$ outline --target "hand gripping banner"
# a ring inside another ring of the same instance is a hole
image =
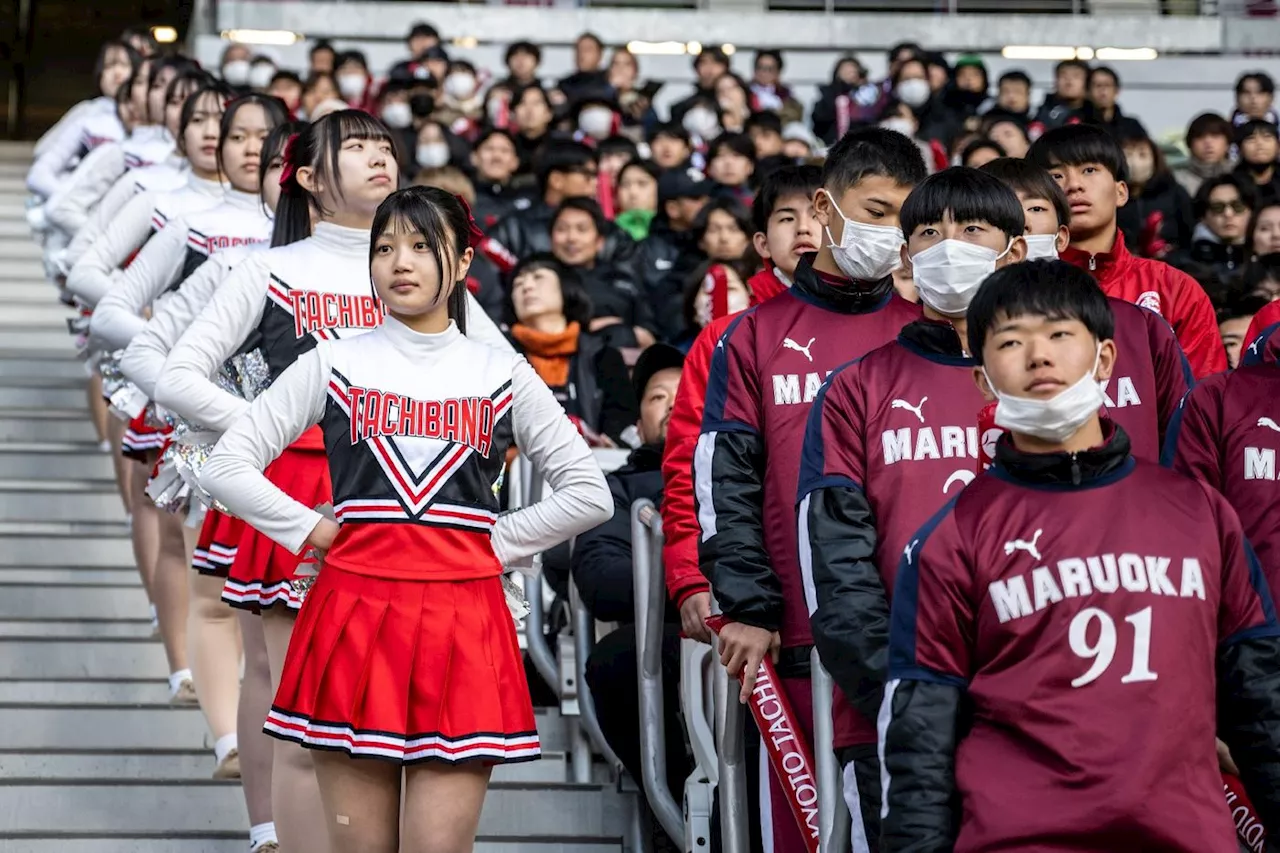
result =
[[[1263,853],[1266,849],[1265,830],[1255,810],[1247,796],[1239,777],[1223,771],[1224,794],[1240,839],[1245,848],[1256,853]]]

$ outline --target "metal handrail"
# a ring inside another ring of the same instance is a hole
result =
[[[720,662],[713,659],[713,648],[707,644],[684,638],[681,642],[681,703],[696,769],[701,771],[712,785],[718,782],[718,763],[714,727],[714,688],[708,682],[707,677]]]
[[[577,695],[580,721],[594,748],[605,757],[616,773],[621,766],[621,762],[604,737],[592,695],[586,684],[586,662],[595,646],[595,621],[582,602],[575,583],[570,577],[570,597],[575,649],[575,674],[578,686]]]
[[[525,619],[526,647],[536,670],[548,685],[559,695],[559,667],[554,653],[546,639],[544,606],[542,590],[543,579],[541,572],[534,575],[523,575],[523,589],[530,609]],[[543,483],[541,475],[524,457],[517,456],[513,462],[510,490],[510,507],[515,508],[532,505],[541,498]]]
[[[721,848],[724,853],[747,853],[750,848],[747,808],[747,781],[745,763],[745,707],[740,703],[736,680],[730,678],[724,665],[715,665],[714,670],[714,698],[716,710],[717,750],[719,761],[718,799],[721,817]],[[720,610],[713,594],[711,605],[712,614],[719,614]],[[719,638],[713,634],[717,658],[719,654]]]
[[[833,720],[834,682],[821,663],[817,650],[813,649],[810,654],[812,699],[813,703],[815,768],[818,796],[820,853],[848,853],[851,846],[851,828],[850,817],[842,796],[843,782],[840,766],[834,751],[834,725]]]
[[[638,668],[642,782],[648,803],[669,837],[682,840],[685,836],[683,811],[670,790],[667,774],[663,703],[662,658],[662,639],[665,590],[660,549],[653,546],[662,536],[661,519],[652,500],[643,499],[633,502],[631,509],[634,602],[638,647]]]

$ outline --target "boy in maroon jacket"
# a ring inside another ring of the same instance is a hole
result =
[[[1280,629],[1265,581],[1232,509],[1218,493],[1203,484],[1132,457],[1125,430],[1100,418],[1100,381],[1110,376],[1115,362],[1114,323],[1107,301],[1088,276],[1063,262],[1037,261],[1002,268],[986,280],[968,309],[967,330],[979,388],[999,402],[995,420],[1005,428],[993,465],[924,525],[904,547],[892,603],[888,681],[879,720],[884,777],[883,851],[988,851],[1143,850],[1236,853],[1235,831],[1225,802],[1214,744],[1215,732],[1233,750],[1249,795],[1269,833],[1280,831]]]

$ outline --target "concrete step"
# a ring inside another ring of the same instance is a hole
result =
[[[54,327],[64,330],[69,342],[72,340],[70,333],[66,331],[66,319],[78,315],[76,310],[57,301],[57,290],[51,287],[48,292],[50,297],[47,302],[25,302],[17,301],[8,303],[4,307],[3,319],[8,326],[19,324],[32,324],[41,328]],[[0,281],[0,293],[7,285]],[[5,302],[0,298],[0,303]]]
[[[83,619],[138,619],[149,615],[148,600],[141,586],[119,587],[67,587],[58,589],[55,594],[39,586],[15,585],[0,585],[0,619],[49,619],[57,621],[67,621]],[[35,661],[0,660],[0,677],[20,677],[10,667],[33,669]],[[138,672],[120,672],[118,668],[128,666],[127,660],[117,661],[110,677],[146,677],[154,674],[149,669]],[[108,659],[112,644],[107,643],[102,652]],[[67,661],[74,669],[79,670],[78,662]],[[89,673],[77,672],[82,676]]]
[[[31,240],[31,230],[26,221],[11,218],[7,220],[0,218],[0,239],[18,239]],[[9,177],[5,172],[5,165],[0,163],[0,180]]]
[[[76,381],[83,384],[88,378],[85,363],[69,349],[65,354],[60,354],[56,358],[51,356],[35,359],[19,356],[9,353],[0,353],[0,384],[11,384],[11,380],[26,379]]]
[[[80,379],[75,385],[66,384],[58,386],[4,384],[0,380],[0,411],[7,410],[11,407],[47,407],[65,409],[79,409],[86,418],[88,416],[87,395],[85,388],[85,379]]]
[[[115,567],[134,564],[131,542],[124,524],[115,525],[106,533],[101,526],[44,523],[30,521],[0,524],[0,561],[0,565],[31,567],[52,565],[61,566],[73,564],[102,567]],[[72,612],[70,616],[48,611],[40,614],[48,618],[78,618],[97,615],[87,606],[85,612]],[[22,527],[56,531],[52,534],[21,535]],[[0,601],[0,618],[6,618],[10,612],[21,615],[21,611],[6,609],[4,602]]]
[[[108,568],[88,568],[80,566],[31,568],[0,566],[0,587],[19,585],[29,585],[43,587],[131,587],[139,584],[139,575],[133,567]]]
[[[20,349],[54,357],[61,357],[75,353],[74,340],[61,316],[50,314],[47,319],[42,319],[38,324],[34,323],[28,328],[19,328],[7,327],[0,330],[0,345],[6,349]],[[74,316],[68,312],[64,316]]]
[[[62,442],[98,444],[97,433],[86,411],[45,409],[39,410],[8,409],[0,414],[0,442],[16,441],[21,442]]]
[[[34,620],[0,619],[0,639],[27,637],[106,638],[116,637],[141,638],[152,636],[152,625],[147,617],[129,620],[88,621],[84,620],[56,620],[40,619]],[[60,693],[65,689],[65,685],[56,685],[54,693]],[[0,682],[0,698],[7,695],[3,687],[4,682]]]
[[[0,258],[13,259],[34,259],[38,260],[42,258],[42,248],[30,238],[29,231],[21,235],[7,236],[0,233]],[[0,179],[0,186],[4,181]]]
[[[34,453],[8,451],[0,444],[0,480],[5,481],[23,480],[52,483],[77,479],[92,483],[114,482],[114,472],[111,455],[97,448],[53,453]]]
[[[76,521],[90,519],[126,518],[120,497],[108,482],[89,491],[31,492],[24,493],[0,491],[0,514],[8,515],[17,513],[50,521]]]
[[[39,258],[37,246],[37,254],[33,257],[26,254],[13,254],[2,256],[4,262],[0,264],[0,302],[9,300],[7,292],[11,287],[18,287],[24,284],[43,287],[46,294],[56,294],[56,289],[46,281],[43,263]]]

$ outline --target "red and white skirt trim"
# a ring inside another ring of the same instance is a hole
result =
[[[208,508],[205,517],[193,556],[192,567],[201,574],[226,577],[235,559],[240,541],[244,534],[245,525],[242,520],[225,514],[213,508]]]
[[[278,692],[263,729],[267,734],[311,748],[335,750],[357,757],[381,758],[404,764],[426,761],[508,763],[539,759],[541,753],[526,675],[500,577],[455,581],[398,580],[356,574],[329,564],[321,569],[294,626]]]
[[[257,612],[280,604],[296,611],[302,606],[302,600],[293,587],[294,574],[303,559],[246,524],[224,587],[221,599],[232,606]],[[286,449],[264,472],[266,478],[291,497],[311,508],[331,501],[330,483],[327,459],[323,450],[298,449],[296,444]]]
[[[145,410],[131,420],[121,441],[121,452],[124,457],[152,465],[165,446],[173,429],[168,426],[154,426],[148,422],[147,411]]]

